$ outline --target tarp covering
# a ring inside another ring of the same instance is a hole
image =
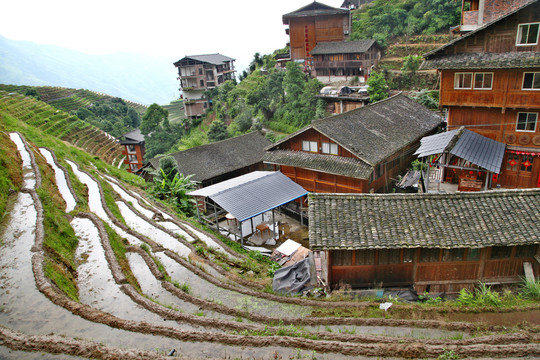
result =
[[[272,287],[274,292],[282,294],[294,295],[299,293],[307,287],[305,286],[310,284],[310,258],[306,258],[290,266],[277,270],[274,275]]]
[[[285,204],[308,194],[308,192],[299,185],[280,172],[270,172],[258,171],[198,190],[189,193],[189,195],[198,196],[208,196],[225,210],[233,215],[237,220],[241,222]]]

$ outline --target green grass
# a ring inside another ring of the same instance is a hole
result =
[[[11,189],[18,191],[22,185],[23,178],[22,167],[18,154],[16,146],[10,139],[8,135],[4,132],[2,123],[0,120],[0,140],[4,146],[0,148],[0,219],[2,219],[5,214],[9,191]]]
[[[49,259],[45,259],[44,266],[44,271],[46,276],[50,279],[70,298],[75,301],[79,302],[77,285],[75,285],[75,281],[70,274],[66,272],[63,268]]]
[[[142,293],[140,286],[135,276],[132,272],[130,267],[129,262],[126,256],[126,245],[130,245],[127,241],[118,235],[108,224],[104,223],[109,239],[110,244],[112,248],[116,258],[122,270],[122,271],[128,282],[130,284],[140,293]]]

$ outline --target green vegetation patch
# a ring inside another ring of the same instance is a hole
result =
[[[49,259],[45,259],[44,266],[44,271],[46,276],[50,279],[70,298],[75,301],[79,302],[78,294],[78,290],[74,279],[73,278],[71,273],[65,271],[65,269],[58,264],[53,262]]]
[[[4,131],[2,123],[4,117],[0,113],[0,140],[3,145],[0,149],[0,220],[5,215],[7,200],[9,195],[10,189],[18,191],[22,185],[23,177],[21,160],[20,160],[16,146],[10,139],[8,135]]]

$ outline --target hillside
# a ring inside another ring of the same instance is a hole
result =
[[[165,104],[179,97],[176,70],[172,63],[175,59],[162,58],[139,54],[118,53],[106,55],[90,55],[80,52],[50,45],[39,45],[24,41],[14,41],[0,36],[0,83],[20,85],[53,86],[72,88],[82,88],[104,93],[147,105],[154,103]]]

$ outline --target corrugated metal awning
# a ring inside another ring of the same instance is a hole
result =
[[[271,172],[257,171],[198,190],[189,193],[189,195],[209,197],[225,210],[230,213],[241,222],[299,198],[309,193],[299,185],[280,172]]]
[[[421,139],[421,144],[414,154],[419,156],[417,157],[423,157],[443,153],[446,148],[449,144],[458,131],[457,130],[450,131],[425,137]]]
[[[491,139],[471,131],[465,130],[454,147],[450,150],[450,154],[457,156],[491,172],[499,174],[503,159],[506,145],[505,144]]]

